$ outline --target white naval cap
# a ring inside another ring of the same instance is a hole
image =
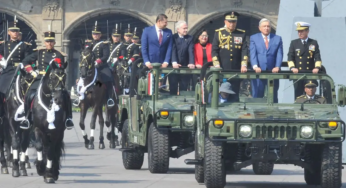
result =
[[[296,28],[297,26],[296,30],[303,30],[307,29],[312,25],[306,22],[295,22]]]

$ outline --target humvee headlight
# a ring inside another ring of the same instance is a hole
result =
[[[252,126],[248,125],[241,125],[239,129],[239,133],[242,137],[247,138],[251,136],[252,134]]]
[[[214,126],[217,128],[222,128],[223,124],[224,126],[224,121],[222,120],[215,120],[214,122]]]
[[[314,132],[312,127],[310,126],[302,126],[301,129],[301,136],[304,138],[310,138],[312,137]]]
[[[163,118],[167,118],[169,114],[169,112],[167,111],[160,111],[160,116]]]
[[[328,128],[335,129],[338,127],[338,123],[336,122],[329,122],[328,126],[330,127]]]
[[[194,125],[194,116],[190,115],[186,115],[184,118],[184,122],[185,126],[188,126],[189,127]]]

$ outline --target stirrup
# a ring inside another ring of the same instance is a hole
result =
[[[73,103],[74,106],[78,107],[80,103],[80,99],[78,98],[74,100]]]
[[[30,128],[30,122],[26,119],[24,120],[20,123],[20,128],[26,130]],[[28,125],[26,126],[22,126],[23,124]]]
[[[65,125],[66,129],[69,130],[70,130],[74,127],[72,119],[68,118],[67,120],[66,118]],[[70,121],[72,122],[72,126],[67,126],[67,122]]]
[[[111,98],[107,100],[107,106],[109,107],[113,107],[115,104],[113,100],[113,98],[112,100]]]

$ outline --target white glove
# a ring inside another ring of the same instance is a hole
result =
[[[35,71],[31,71],[30,73],[35,79],[38,75],[39,74]]]
[[[94,64],[96,66],[99,64],[95,61]]]
[[[128,64],[129,65],[133,62],[131,61],[133,60],[129,59]]]
[[[118,60],[118,58],[113,58],[113,64],[117,62]]]
[[[4,69],[6,69],[7,65],[7,63],[5,59],[3,57],[0,61],[0,66]]]

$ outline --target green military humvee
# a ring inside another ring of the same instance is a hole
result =
[[[177,158],[181,156],[194,151],[195,119],[193,115],[195,99],[195,91],[190,91],[180,92],[179,95],[174,96],[163,90],[159,89],[159,80],[162,73],[171,74],[169,73],[196,75],[200,75],[200,70],[195,69],[193,70],[185,68],[175,69],[170,68],[160,69],[161,64],[156,63],[152,64],[154,68],[137,79],[135,79],[137,70],[133,70],[137,67],[133,65],[131,78],[130,95],[125,95],[119,96],[119,124],[122,131],[122,152],[123,164],[126,169],[140,169],[143,163],[144,153],[148,151],[148,165],[151,173],[167,173],[169,166],[169,161],[170,157]],[[176,145],[176,149],[171,149]]]
[[[338,98],[336,98],[335,86],[332,78],[326,74],[299,73],[295,74],[283,71],[275,74],[267,72],[257,74],[253,72],[244,73],[223,71],[219,68],[211,68],[206,75],[207,67],[203,66],[201,76],[201,82],[196,85],[196,102],[195,106],[197,127],[196,133],[195,158],[185,160],[186,164],[195,165],[195,176],[198,183],[205,183],[207,188],[223,188],[226,183],[226,171],[236,171],[251,165],[255,174],[271,174],[274,164],[291,164],[301,166],[304,170],[305,181],[309,185],[320,185],[324,188],[341,188],[342,150],[342,142],[345,138],[345,124],[339,117],[337,106],[342,106],[346,104],[345,86],[340,86],[338,92]],[[286,89],[282,94],[285,100],[293,101],[289,103],[285,102],[274,103],[274,84],[276,80],[280,80],[280,87],[288,88],[293,85],[281,85],[282,81],[296,80],[309,79],[319,80],[320,86],[315,90],[326,99],[327,104],[294,103],[294,91],[290,94]],[[231,82],[237,80],[249,83],[255,79],[267,79],[266,95],[261,98],[252,98],[250,93],[248,87],[240,89],[239,102],[219,103],[219,97],[212,97],[210,101],[206,100],[210,95],[219,96],[219,84],[224,80]]]

